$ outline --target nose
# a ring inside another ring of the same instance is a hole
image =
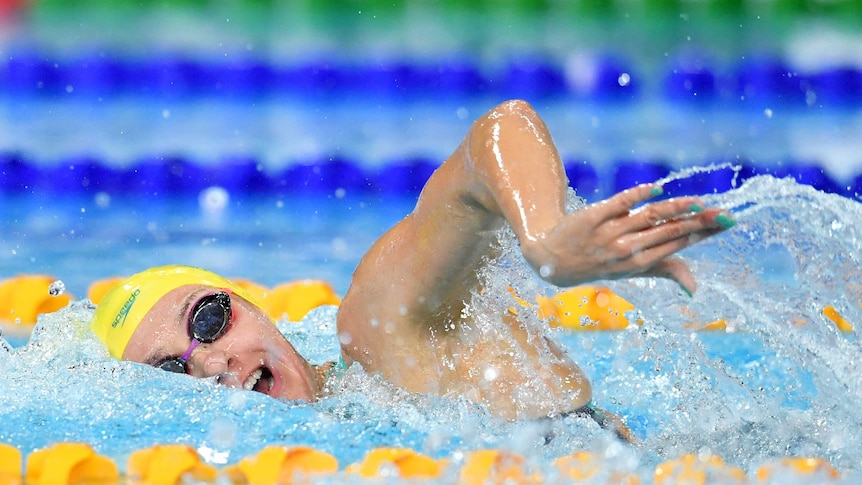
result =
[[[235,376],[231,379],[233,374],[230,370],[231,357],[225,351],[209,344],[204,344],[197,347],[188,358],[187,365],[190,374],[200,378],[217,377],[219,383],[233,387],[230,380],[236,380]]]

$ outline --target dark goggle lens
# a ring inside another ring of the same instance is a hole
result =
[[[167,360],[156,366],[159,369],[170,372],[183,374],[186,373],[185,363],[179,358],[172,358],[174,359]]]
[[[189,324],[191,337],[203,343],[211,343],[220,337],[226,330],[231,320],[231,303],[229,295],[223,291],[215,294],[202,298],[195,307],[192,313]]]

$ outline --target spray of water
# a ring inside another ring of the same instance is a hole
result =
[[[738,227],[684,252],[700,285],[693,299],[681,294],[674,283],[650,279],[603,282],[637,306],[636,316],[644,323],[616,333],[573,334],[551,329],[531,311],[519,311],[519,322],[528,327],[537,346],[560,340],[593,382],[594,402],[623,416],[643,441],[639,448],[623,447],[593,423],[575,416],[548,422],[509,423],[497,419],[462,396],[437,397],[407,393],[354,365],[332,385],[336,392],[313,405],[281,401],[181,375],[170,375],[146,366],[113,360],[86,327],[93,309],[85,300],[41,319],[28,345],[0,352],[0,440],[28,452],[58,441],[87,441],[122,465],[130,452],[160,443],[190,443],[214,464],[229,463],[258,452],[265,444],[307,444],[336,455],[342,465],[358,461],[374,446],[402,446],[457,462],[466,450],[481,448],[511,449],[526,455],[532,465],[546,468],[551,459],[578,450],[597,450],[612,467],[637,470],[647,484],[656,463],[690,452],[717,453],[730,463],[748,470],[774,458],[793,455],[824,457],[846,473],[859,473],[862,379],[857,370],[860,348],[854,333],[841,333],[821,312],[829,304],[851,322],[862,323],[862,276],[858,267],[862,253],[862,206],[851,200],[818,192],[790,181],[758,176],[730,193],[707,196],[707,203],[734,211]],[[511,231],[501,231],[498,243],[502,253],[480,274],[484,290],[471,296],[467,306],[475,324],[476,338],[510,339],[499,315],[516,303],[509,287],[523,298],[560,291],[543,283],[524,263]],[[334,360],[338,354],[334,307],[317,310],[299,324],[279,321],[279,328],[313,363]],[[732,333],[712,334],[692,331],[687,324],[724,319]],[[525,385],[524,394],[541,393],[539,381]],[[572,196],[569,209],[581,208],[583,201]],[[545,349],[549,364],[554,354]]]

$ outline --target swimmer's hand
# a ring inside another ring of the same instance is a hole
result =
[[[727,211],[705,208],[702,201],[695,197],[684,197],[660,201],[634,209],[636,205],[662,194],[661,186],[653,184],[644,184],[622,192],[606,200],[595,203],[572,214],[562,216],[556,225],[522,246],[526,258],[543,279],[558,286],[571,286],[599,279],[617,279],[639,276],[663,277],[675,281],[690,294],[696,290],[696,283],[687,265],[673,254],[687,247],[733,226],[736,222]]]

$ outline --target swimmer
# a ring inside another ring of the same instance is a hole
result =
[[[480,284],[478,271],[494,250],[495,231],[507,223],[513,229],[526,262],[546,281],[562,287],[603,279],[658,277],[673,280],[691,294],[697,287],[691,272],[675,252],[733,226],[734,220],[726,211],[706,207],[698,197],[680,197],[633,208],[661,194],[661,186],[646,183],[567,215],[565,207],[568,184],[561,160],[544,123],[527,102],[511,100],[496,107],[475,122],[459,147],[429,178],[413,211],[378,239],[361,260],[336,315],[341,350],[340,362],[313,366],[302,357],[247,292],[230,281],[201,269],[178,266],[155,268],[136,275],[111,290],[97,308],[91,328],[105,342],[112,356],[198,377],[217,376],[220,383],[290,400],[314,401],[325,393],[327,375],[337,367],[356,363],[408,391],[443,396],[464,396],[505,420],[530,420],[576,414],[590,417],[628,437],[628,431],[618,418],[593,406],[590,381],[567,353],[551,340],[538,336],[501,309],[512,339],[476,340],[465,307],[470,294]],[[481,369],[495,370],[490,380]]]

